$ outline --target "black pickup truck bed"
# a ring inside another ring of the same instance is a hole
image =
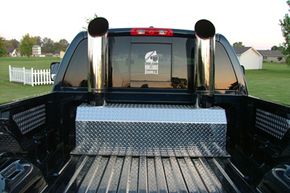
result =
[[[253,189],[246,184],[242,176],[231,162],[229,158],[206,158],[184,157],[171,157],[119,156],[86,156],[72,155],[56,182],[50,187],[49,192],[139,192],[253,192]]]
[[[84,105],[77,107],[76,126],[76,147],[71,153],[71,158],[62,171],[55,184],[51,186],[49,192],[136,192],[237,192],[252,192],[243,180],[242,176],[231,163],[230,156],[226,151],[225,144],[225,134],[226,126],[224,122],[225,115],[223,109],[218,108],[210,109],[193,109],[188,106],[155,105],[133,104],[108,104],[101,107],[91,107]],[[180,118],[180,122],[174,121],[176,117]],[[206,116],[207,122],[203,121]]]

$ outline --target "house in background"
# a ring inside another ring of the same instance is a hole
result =
[[[263,61],[263,57],[258,51],[251,47],[234,47],[234,49],[239,60],[241,65],[243,65],[245,69],[262,69]]]
[[[286,62],[284,61],[286,61],[284,56],[281,51],[277,50],[258,50],[263,57],[263,61],[267,62],[284,63]]]
[[[60,56],[58,56],[62,59],[64,57],[65,53],[65,51],[60,51],[60,55],[59,53]]]
[[[33,45],[32,50],[32,56],[39,57],[41,56],[41,47],[38,45]]]
[[[10,49],[12,50],[8,50],[9,56],[12,57],[19,57],[20,55],[20,53],[16,50],[18,49]]]

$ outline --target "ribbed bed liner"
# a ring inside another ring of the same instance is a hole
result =
[[[129,192],[133,193],[142,192],[148,192],[155,193],[160,192],[164,193],[169,192],[233,192],[252,192],[253,190],[247,185],[231,163],[229,158],[201,158],[179,157],[151,157],[113,156],[84,156],[74,155],[68,163],[55,183],[51,187],[48,192],[107,192],[111,193],[116,192],[124,193]]]

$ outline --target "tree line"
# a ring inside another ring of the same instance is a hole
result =
[[[285,55],[286,55],[285,48],[281,45],[277,46],[275,45],[273,46],[272,46],[270,50],[275,51],[276,50],[280,51]],[[233,42],[233,47],[238,48],[242,48],[246,46],[242,43],[244,42],[235,42],[234,44]]]
[[[32,54],[32,49],[33,45],[37,45],[41,46],[41,50],[42,54],[51,54],[58,53],[61,51],[65,51],[69,44],[67,40],[66,39],[62,39],[56,42],[55,42],[51,39],[47,37],[42,38],[39,36],[30,36],[29,34],[25,34],[20,41],[19,43],[19,41],[15,39],[7,40],[4,38],[0,36],[0,57],[3,56],[9,56],[9,53],[16,49],[22,56],[31,56]]]

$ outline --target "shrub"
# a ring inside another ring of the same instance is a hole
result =
[[[286,59],[286,64],[290,66],[290,55],[288,55]]]

